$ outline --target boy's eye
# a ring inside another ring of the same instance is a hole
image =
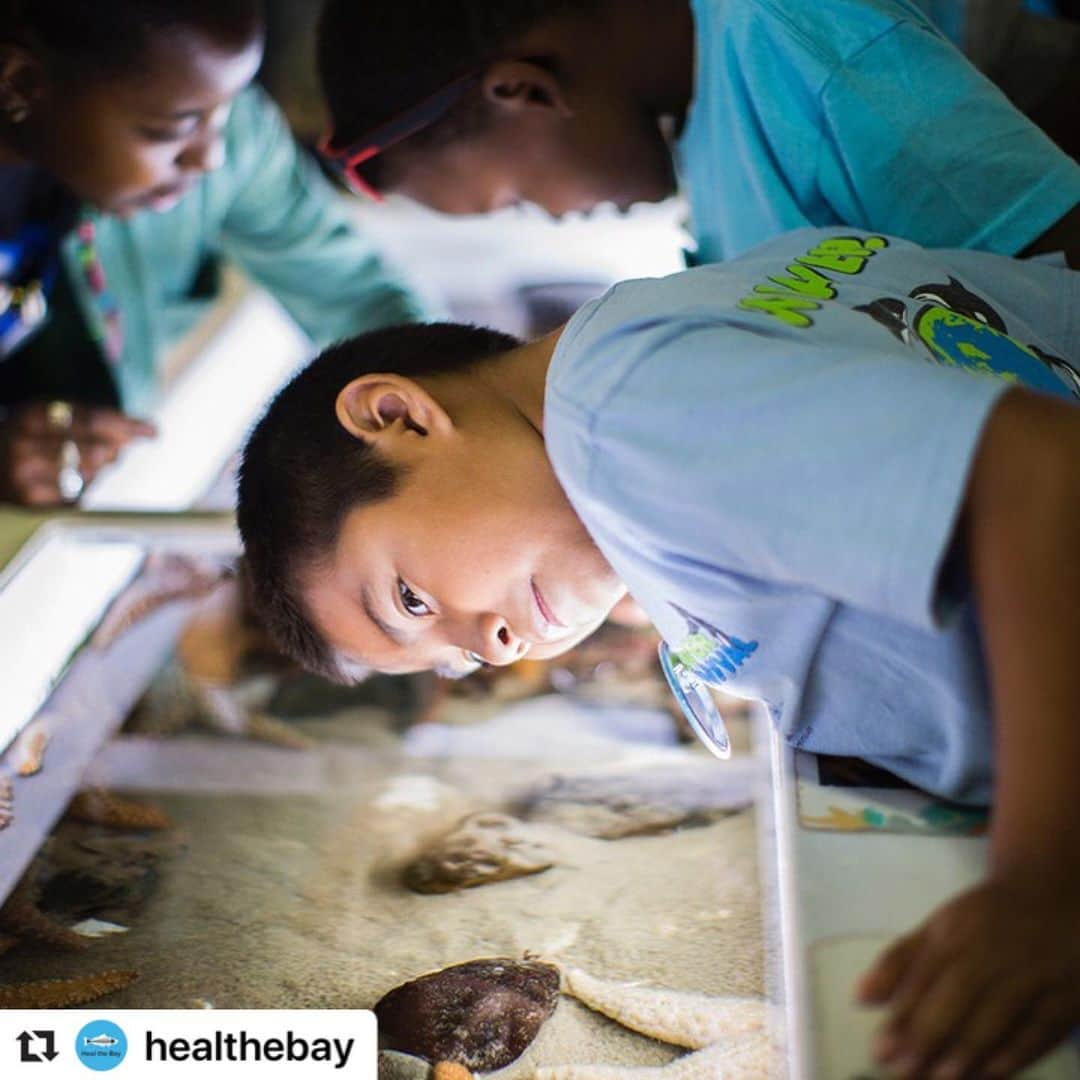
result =
[[[152,142],[174,142],[190,137],[194,132],[197,125],[193,122],[187,122],[180,125],[169,127],[160,127],[149,125],[144,125],[139,129],[142,136]]]
[[[399,577],[398,582],[398,590],[402,605],[410,615],[421,617],[433,614],[432,609],[403,582]]]
[[[142,136],[149,141],[154,142],[171,142],[178,141],[186,136],[182,133],[171,131],[143,128],[141,131]]]

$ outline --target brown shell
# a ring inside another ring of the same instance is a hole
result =
[[[454,1062],[481,1073],[503,1068],[518,1058],[529,1046],[558,1003],[560,979],[558,968],[546,963],[505,958],[486,958],[459,964],[405,983],[386,994],[375,1006],[382,1047],[419,1056],[433,1062]]]
[[[494,883],[544,871],[554,864],[554,856],[536,836],[535,828],[507,815],[493,812],[479,812],[464,818],[449,832],[431,841],[403,870],[402,881],[409,889],[422,894],[444,893]]]

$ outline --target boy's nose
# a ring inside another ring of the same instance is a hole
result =
[[[486,662],[498,666],[511,664],[521,658],[528,649],[528,644],[515,634],[506,619],[494,613],[481,616],[479,629],[480,647],[472,649]]]
[[[225,160],[225,149],[224,140],[219,132],[208,132],[186,145],[178,159],[179,166],[185,171],[201,173],[209,173],[221,167]]]

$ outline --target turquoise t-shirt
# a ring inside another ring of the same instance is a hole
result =
[[[925,246],[972,248],[1017,255],[1080,201],[1080,166],[1055,146],[950,44],[917,8],[903,0],[752,0],[692,0],[696,31],[695,93],[675,154],[681,179],[690,203],[697,264],[731,258],[786,231],[811,225],[845,224],[908,238]]]
[[[704,680],[766,703],[779,730],[794,745],[817,752],[861,756],[939,794],[974,803],[989,798],[992,772],[989,701],[978,628],[951,542],[982,425],[1000,394],[1011,384],[1026,384],[1080,405],[1080,273],[1058,265],[967,251],[928,251],[904,241],[841,229],[806,229],[766,244],[738,259],[658,279],[622,283],[575,314],[560,337],[547,378],[544,433],[548,455],[570,501],[605,556],[678,656],[693,655]]]

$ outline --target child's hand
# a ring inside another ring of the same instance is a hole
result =
[[[0,420],[0,500],[31,506],[50,506],[76,500],[85,483],[89,483],[103,466],[115,460],[123,448],[133,439],[151,437],[157,433],[153,425],[108,408],[57,402],[35,402],[16,406]],[[65,493],[60,479],[65,467],[76,470],[77,490]],[[65,450],[71,455],[72,460],[66,461]]]
[[[888,1017],[874,1047],[878,1060],[900,1076],[934,1078],[1007,1077],[1056,1046],[1080,1020],[1080,881],[1019,880],[1012,876],[994,878],[937,909],[921,926],[885,951],[860,981],[856,992],[862,1004],[889,1004]]]

